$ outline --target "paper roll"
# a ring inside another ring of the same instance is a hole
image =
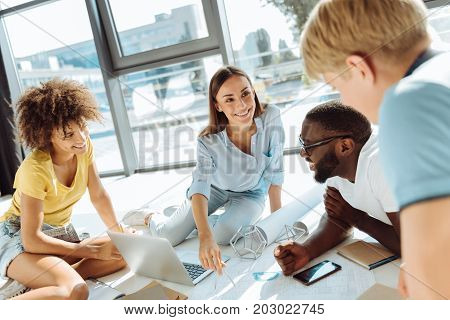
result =
[[[281,234],[284,230],[285,225],[291,226],[315,207],[322,201],[325,188],[325,186],[318,184],[308,191],[302,194],[290,203],[269,215],[269,216],[258,222],[256,225],[261,232],[267,242],[267,246],[275,241]]]

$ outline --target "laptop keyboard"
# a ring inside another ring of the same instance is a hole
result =
[[[195,264],[183,263],[184,266],[192,280],[194,280],[207,271],[207,270],[203,268],[199,265]]]

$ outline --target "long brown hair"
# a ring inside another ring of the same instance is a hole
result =
[[[234,66],[229,65],[221,67],[219,70],[218,69],[211,79],[209,87],[209,125],[200,132],[199,137],[220,132],[225,129],[228,122],[226,115],[222,112],[217,111],[215,106],[217,102],[216,98],[215,98],[217,94],[224,82],[233,76],[241,76],[246,78],[254,91],[252,83],[248,75],[242,70]],[[255,112],[253,118],[260,116],[264,111],[263,107],[259,101],[259,100],[255,92],[254,94],[255,104]]]

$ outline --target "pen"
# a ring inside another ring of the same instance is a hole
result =
[[[371,270],[380,266],[384,264],[388,263],[397,259],[399,257],[395,255],[392,256],[384,259],[371,264],[369,264],[369,270]]]

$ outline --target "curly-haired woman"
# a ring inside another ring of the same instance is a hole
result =
[[[13,286],[19,283],[32,290],[16,297],[16,299],[87,299],[88,289],[84,279],[106,275],[122,269],[126,264],[108,237],[86,239],[78,243],[70,242],[49,236],[45,231],[56,227],[65,226],[70,223],[73,205],[81,198],[87,187],[92,202],[106,226],[112,230],[119,231],[123,230],[116,219],[110,199],[99,178],[94,160],[92,143],[88,134],[87,121],[98,121],[101,117],[93,96],[84,86],[74,81],[55,79],[27,90],[17,103],[18,123],[20,137],[24,144],[32,150],[17,171],[14,184],[15,191],[10,209],[0,218],[0,286]]]

